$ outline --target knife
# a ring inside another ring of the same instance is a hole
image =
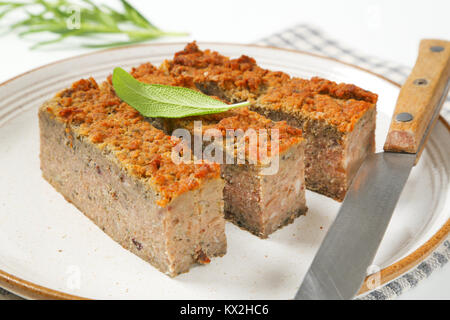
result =
[[[368,267],[373,260],[411,170],[419,159],[428,137],[437,119],[441,108],[448,94],[450,70],[450,41],[424,39],[420,42],[418,58],[411,73],[400,91],[384,147],[384,152],[371,154],[364,161],[353,180],[335,220],[325,237],[294,299],[350,299],[355,296],[363,283]]]

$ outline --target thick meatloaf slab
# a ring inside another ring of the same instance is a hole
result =
[[[217,96],[230,102],[252,101],[251,109],[275,121],[284,120],[289,124],[301,128],[307,141],[305,152],[305,176],[307,188],[342,201],[354,175],[367,154],[375,150],[375,124],[377,95],[350,84],[341,84],[315,77],[310,80],[294,78],[282,72],[269,71],[258,66],[253,58],[242,56],[237,59],[231,59],[209,50],[201,51],[194,42],[187,45],[183,51],[176,53],[172,61],[165,61],[160,69],[176,77],[182,75],[185,79],[190,78],[192,83],[205,93]]]
[[[201,123],[201,129],[202,136],[207,136],[211,129],[220,134],[222,141],[220,147],[224,158],[218,159],[222,164],[222,176],[225,180],[224,197],[226,218],[263,239],[281,227],[294,221],[295,218],[305,213],[307,209],[305,202],[304,169],[304,141],[301,130],[290,126],[283,122],[276,123],[255,112],[250,111],[246,108],[239,108],[224,113],[179,119],[153,119],[155,125],[163,129],[168,134],[179,128],[187,129],[193,137],[195,123]],[[173,76],[162,71],[148,63],[133,69],[131,73],[135,78],[145,83],[175,85],[196,88],[190,77]],[[227,130],[236,133],[239,129],[243,133],[251,133],[249,129],[258,134],[261,129],[268,134],[267,139],[258,139],[256,148],[261,147],[261,151],[269,153],[261,157],[259,153],[253,154],[249,151],[251,147],[249,140],[243,140],[239,134],[233,135],[234,139],[232,145],[226,146]],[[278,148],[271,148],[271,133],[276,129],[278,133]],[[244,142],[245,153],[240,154],[237,149]],[[212,143],[208,140],[204,143],[203,148],[208,148]],[[227,153],[232,160],[226,163]],[[214,142],[216,138],[210,138]]]
[[[173,276],[188,271],[192,264],[209,262],[209,258],[225,255],[226,251],[225,224],[222,194],[224,184],[220,176],[220,166],[208,163],[174,165],[171,159],[171,150],[177,142],[149,124],[138,112],[117,97],[107,81],[98,86],[93,79],[77,81],[68,89],[62,91],[40,108],[39,115],[41,146],[41,167],[44,178],[107,234],[121,245],[168,275]]]
[[[224,196],[225,214],[226,218],[243,228],[262,238],[267,238],[271,233],[288,224],[293,222],[295,218],[305,213],[307,209],[305,202],[304,169],[304,140],[301,136],[301,131],[291,127],[282,122],[276,123],[246,108],[242,108],[220,114],[182,119],[166,119],[166,125],[172,131],[178,128],[186,128],[194,135],[194,123],[201,120],[203,136],[207,136],[211,128],[217,130],[222,134],[223,142],[219,146],[223,152],[221,169],[222,176],[225,181]],[[233,139],[230,144],[226,146],[227,131],[237,132],[242,129],[242,133],[260,132],[262,130],[268,134],[266,141],[263,136],[256,137],[254,145],[250,143],[251,133],[246,138],[240,134],[233,135]],[[278,133],[278,137],[274,137],[279,149],[271,148],[272,136],[275,129]],[[262,156],[256,152],[259,148],[269,153]],[[232,159],[231,163],[226,163],[227,154]],[[207,142],[205,148],[212,144]],[[241,149],[243,154],[238,154]]]

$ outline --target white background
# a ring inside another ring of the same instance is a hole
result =
[[[190,37],[166,39],[161,41],[184,41],[190,39],[204,41],[250,43],[297,24],[307,24],[319,28],[329,36],[354,50],[396,62],[408,66],[413,66],[416,56],[419,40],[423,38],[437,38],[450,40],[450,0],[398,0],[394,1],[352,0],[333,1],[329,0],[301,1],[274,0],[268,1],[249,1],[241,0],[215,1],[211,0],[159,1],[129,0],[155,24],[165,31],[186,31],[190,33]],[[50,49],[29,51],[31,43],[18,38],[13,34],[7,33],[0,22],[0,83],[32,68],[63,58],[90,51],[92,50],[72,48],[61,50]],[[436,271],[416,288],[400,296],[405,299],[450,299],[450,268],[448,264],[444,269]]]

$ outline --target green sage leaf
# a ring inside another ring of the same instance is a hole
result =
[[[140,112],[143,116],[150,117],[175,118],[179,118],[191,116],[211,114],[224,112],[234,108],[241,107],[249,105],[249,101],[230,105],[197,91],[191,89],[180,87],[155,84],[147,84],[137,80],[127,72],[121,68],[115,68],[113,73],[112,80],[113,86],[116,93],[122,100]]]

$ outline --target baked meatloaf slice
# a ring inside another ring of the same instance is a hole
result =
[[[226,251],[225,223],[222,194],[224,184],[221,178],[219,165],[203,162],[196,164],[173,164],[170,151],[178,142],[152,126],[134,109],[119,99],[108,81],[99,85],[92,79],[75,82],[71,88],[61,91],[39,109],[41,148],[41,167],[44,178],[70,202],[78,208],[109,236],[124,247],[170,276],[185,272],[195,263],[208,263],[210,258],[224,255]]]
[[[164,130],[168,135],[181,128],[190,131],[191,145],[198,136],[204,153],[210,160],[222,163],[221,167],[222,175],[225,181],[224,196],[225,215],[230,221],[260,237],[264,238],[306,212],[304,177],[304,141],[301,130],[290,126],[283,122],[274,122],[261,115],[246,108],[240,108],[223,113],[178,119],[152,119],[154,125]],[[152,84],[162,84],[188,87],[196,90],[191,77],[168,74],[147,63],[132,69],[131,74],[140,81]]]
[[[226,218],[246,230],[262,238],[267,238],[271,233],[288,224],[307,211],[305,197],[304,174],[304,140],[301,135],[301,130],[289,126],[284,122],[276,123],[246,108],[242,108],[219,114],[181,119],[165,119],[166,126],[170,128],[171,132],[179,128],[186,128],[193,135],[197,135],[201,132],[203,137],[208,137],[204,145],[204,155],[211,156],[211,162],[217,155],[211,147],[210,139],[215,143],[222,153],[221,162],[221,170],[225,185],[223,194]],[[217,135],[220,131],[221,140],[217,141]]]
[[[291,77],[283,72],[276,72],[264,69],[258,66],[253,58],[242,56],[237,59],[231,59],[210,50],[200,50],[195,42],[187,45],[184,50],[176,53],[172,61],[165,61],[160,69],[174,76],[182,75],[187,78],[204,93],[217,96],[230,102],[252,101],[251,109],[275,121],[284,120],[289,124],[301,128],[306,141],[305,158],[305,176],[307,188],[342,201],[354,175],[367,154],[375,150],[375,124],[377,95],[350,84],[340,84],[316,77],[309,80]]]

